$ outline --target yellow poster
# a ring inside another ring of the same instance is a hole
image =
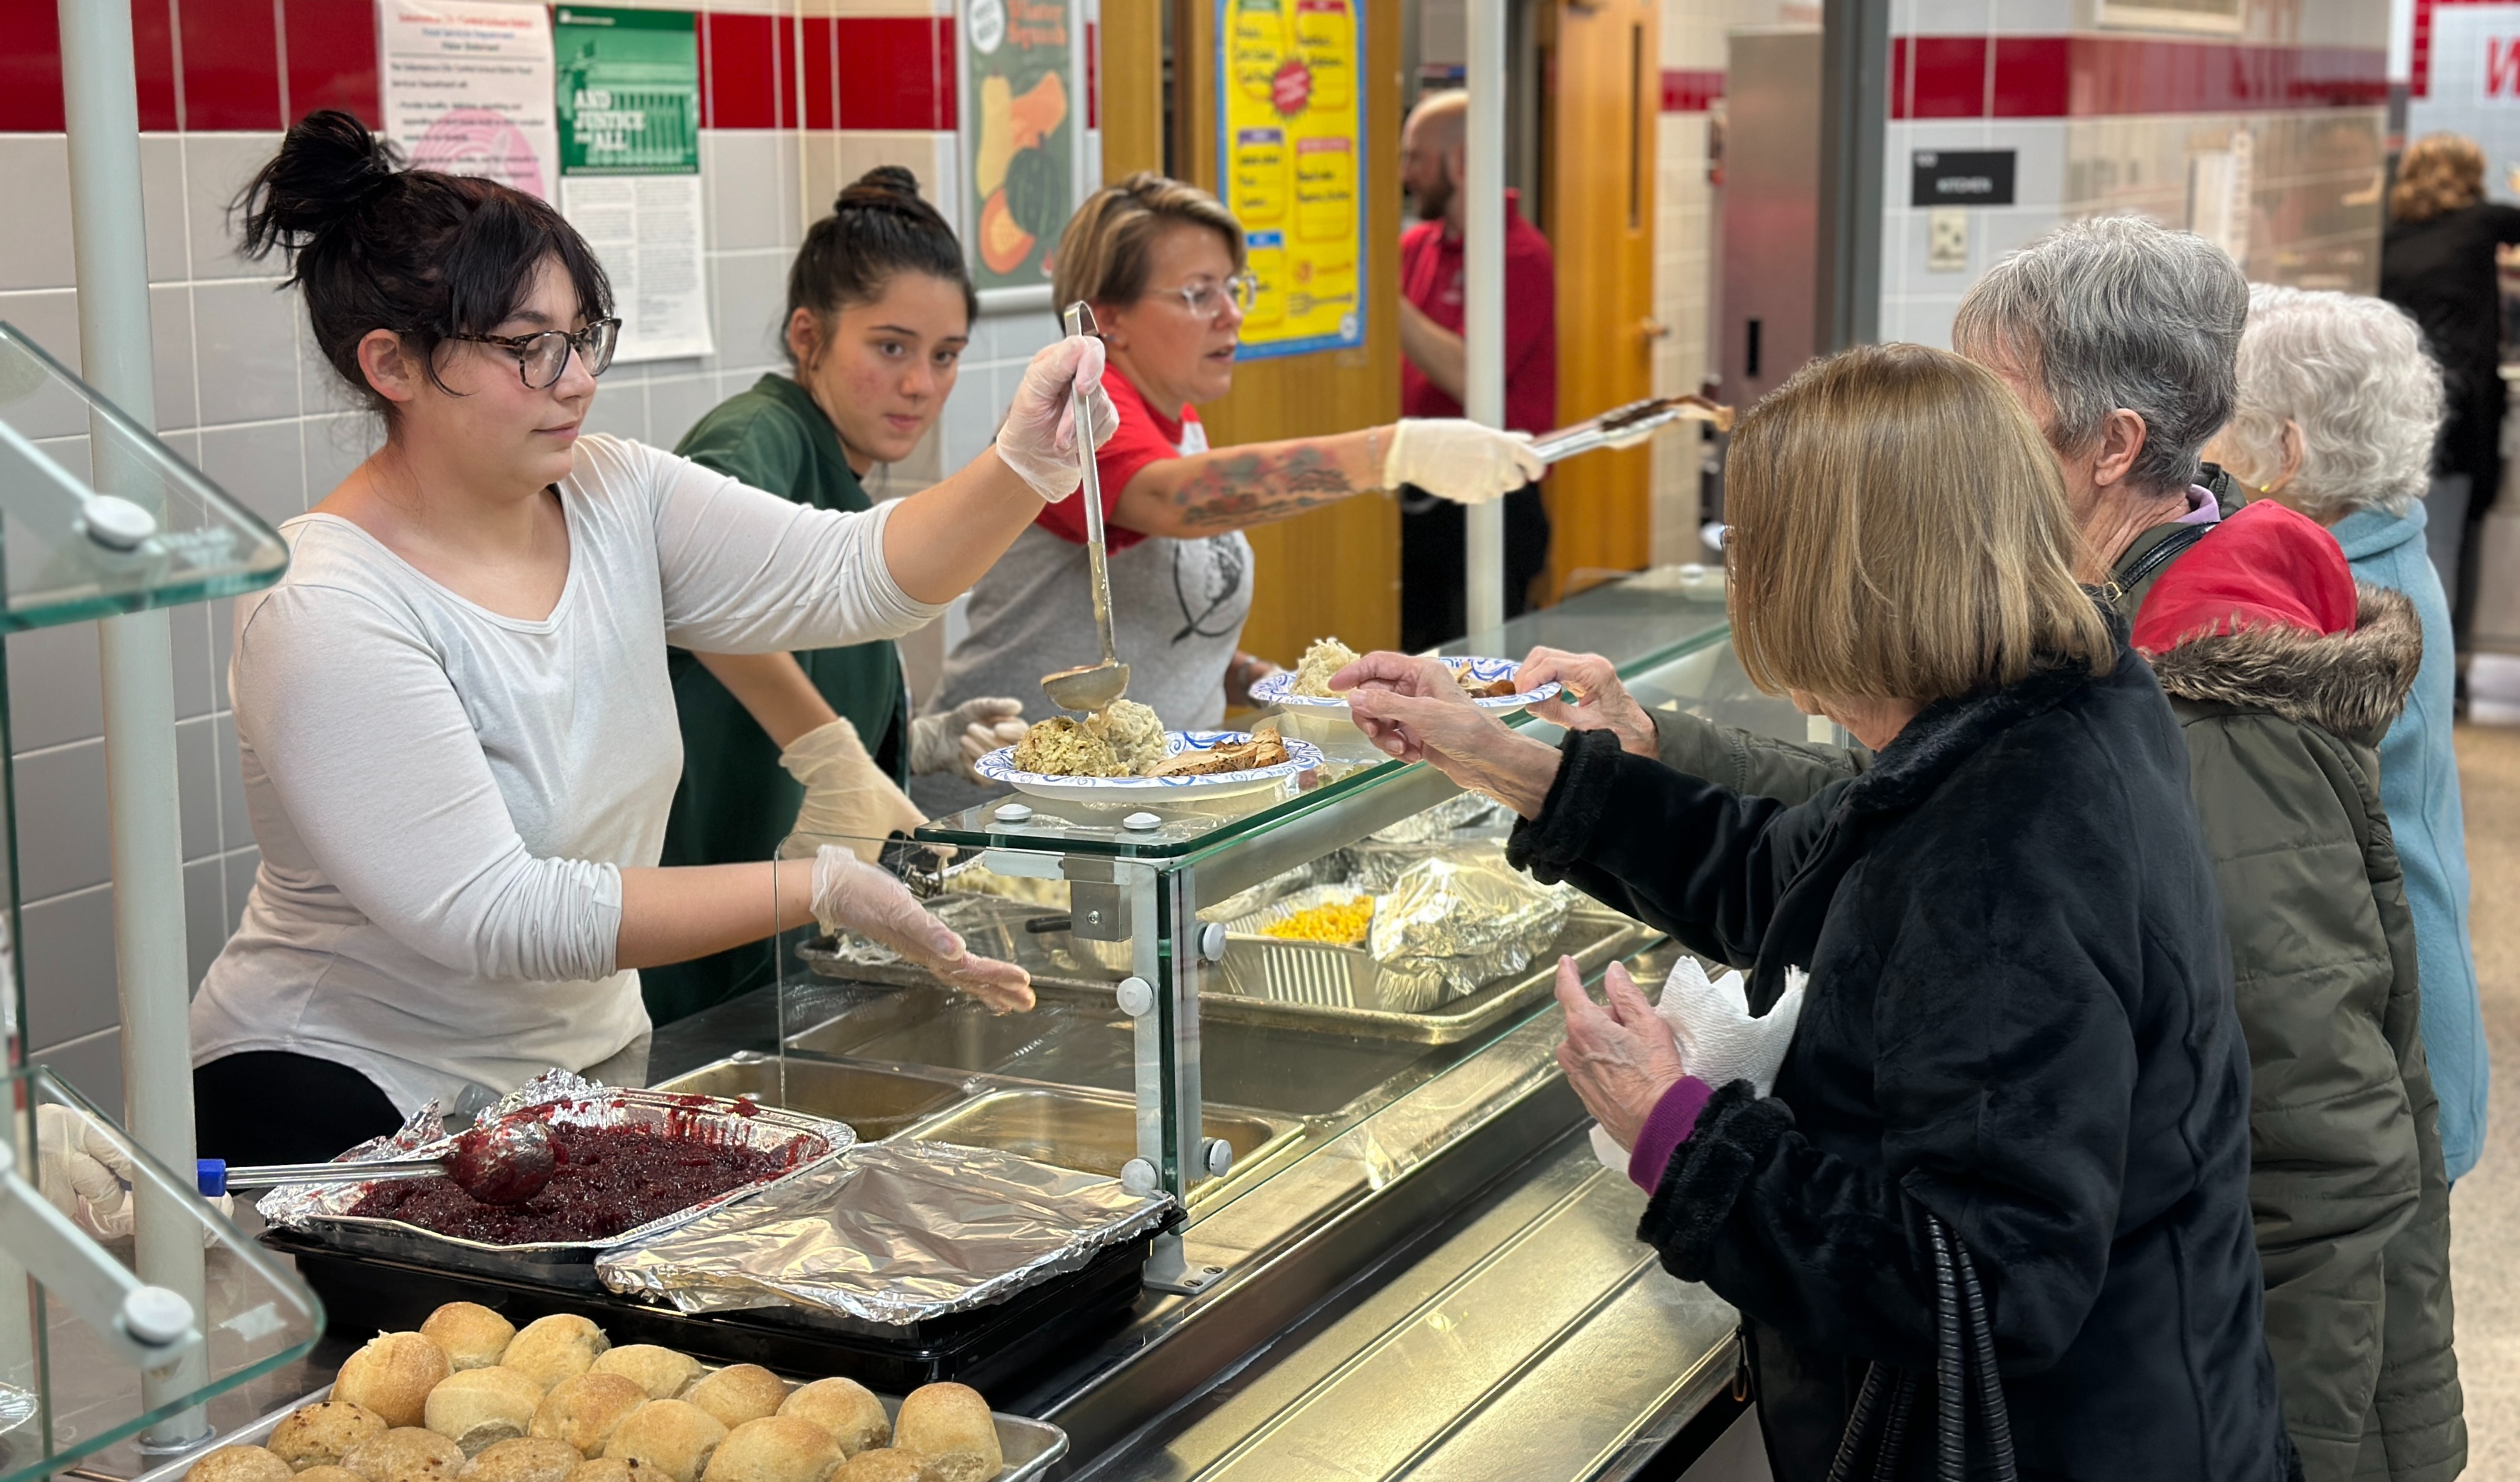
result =
[[[1363,48],[1362,0],[1218,0],[1220,178],[1228,204],[1243,225],[1250,270],[1259,285],[1243,329],[1239,357],[1251,360],[1363,343],[1364,238],[1362,91],[1358,83]]]

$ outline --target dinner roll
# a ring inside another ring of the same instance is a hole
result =
[[[670,1482],[697,1482],[729,1429],[705,1410],[683,1400],[663,1400],[645,1403],[617,1426],[607,1445],[605,1456],[652,1468]]]
[[[277,1422],[266,1444],[270,1451],[300,1472],[320,1465],[336,1465],[351,1447],[389,1428],[382,1417],[362,1406],[345,1400],[331,1400],[300,1408]]]
[[[588,1372],[597,1357],[609,1349],[608,1340],[596,1325],[584,1317],[571,1314],[557,1314],[536,1320],[515,1334],[500,1362],[503,1366],[523,1371],[547,1390],[562,1380]]]
[[[915,1453],[896,1449],[876,1449],[863,1452],[846,1462],[834,1473],[832,1482],[941,1482],[941,1473],[932,1460]]]
[[[774,1415],[749,1420],[732,1429],[713,1455],[703,1474],[704,1482],[824,1482],[844,1459],[831,1432],[807,1419]]]
[[[298,1482],[365,1482],[357,1473],[336,1462],[311,1466],[295,1474]]]
[[[540,1437],[523,1437],[500,1441],[477,1454],[459,1475],[459,1482],[563,1482],[573,1470],[585,1462],[579,1451],[563,1442]]]
[[[434,1387],[425,1402],[426,1428],[456,1441],[468,1459],[476,1457],[492,1444],[526,1436],[544,1397],[542,1386],[519,1370],[495,1366],[457,1371]]]
[[[518,1329],[504,1316],[484,1306],[465,1300],[441,1305],[425,1320],[419,1330],[438,1343],[447,1354],[453,1369],[458,1371],[497,1366]]]
[[[704,1410],[730,1428],[757,1418],[776,1415],[788,1396],[787,1383],[766,1369],[756,1365],[738,1364],[714,1371],[694,1384],[683,1398]]]
[[[891,1423],[878,1399],[858,1382],[841,1376],[811,1381],[792,1392],[781,1406],[778,1415],[811,1420],[832,1434],[844,1457],[853,1457],[863,1451],[889,1446],[892,1435]]]
[[[543,1399],[531,1421],[531,1435],[565,1443],[584,1457],[600,1456],[622,1420],[649,1401],[649,1393],[625,1375],[592,1371],[560,1381]]]
[[[388,1427],[418,1427],[423,1423],[427,1396],[453,1371],[446,1354],[433,1340],[418,1332],[382,1332],[346,1360],[339,1370],[331,1399],[361,1405],[381,1417]]]
[[[584,1460],[568,1474],[567,1482],[653,1482],[659,1475],[653,1467],[615,1458],[597,1458]]]
[[[294,1473],[289,1462],[266,1448],[247,1445],[221,1447],[207,1454],[194,1463],[185,1474],[185,1482],[291,1482]]]
[[[415,1426],[394,1428],[357,1444],[344,1456],[342,1464],[369,1482],[451,1482],[467,1460],[456,1442],[433,1431]]]
[[[677,1398],[703,1370],[698,1360],[674,1350],[651,1344],[631,1344],[611,1348],[595,1360],[591,1372],[619,1374],[640,1384],[650,1399]]]
[[[895,1420],[895,1443],[901,1449],[918,1453],[933,1461],[943,1482],[991,1482],[1003,1468],[1003,1455],[987,1402],[975,1389],[957,1383],[935,1383],[920,1387],[904,1399]]]

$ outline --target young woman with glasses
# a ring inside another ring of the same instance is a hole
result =
[[[1207,728],[1270,667],[1238,649],[1251,599],[1252,548],[1240,531],[1363,493],[1409,483],[1468,503],[1527,484],[1542,469],[1524,437],[1455,420],[1419,420],[1323,436],[1211,449],[1193,408],[1231,390],[1241,324],[1253,294],[1239,221],[1205,190],[1143,171],[1094,194],[1067,223],[1056,253],[1055,304],[1089,303],[1110,359],[1104,381],[1123,422],[1097,460],[1106,516],[1116,646],[1131,668],[1130,697],[1152,706],[1168,728]],[[930,710],[944,711],[981,695],[1035,696],[1041,674],[1095,653],[1081,509],[1072,504],[1045,511],[971,592],[968,635],[952,652]],[[951,778],[915,778],[912,795],[932,815],[977,803],[986,791]]]
[[[884,873],[838,849],[775,876],[767,861],[668,870],[656,866],[682,761],[666,646],[723,652],[782,651],[890,638],[930,619],[1076,480],[1070,383],[1100,382],[1100,346],[1064,341],[1034,357],[996,447],[933,489],[871,513],[809,509],[640,443],[583,431],[617,329],[604,273],[579,235],[547,203],[489,181],[397,168],[388,149],[348,114],[324,112],[297,124],[241,199],[248,254],[284,252],[325,359],[384,422],[385,443],[309,512],[285,523],[292,563],[280,585],[238,604],[231,684],[247,798],[261,858],[241,924],[208,970],[192,1010],[200,1144],[209,1154],[248,1162],[324,1157],[394,1126],[428,1100],[470,1110],[553,1065],[636,1083],[649,1028],[636,969],[718,951],[818,919],[874,934],[997,1002],[1028,1002],[1021,969],[970,956]]]

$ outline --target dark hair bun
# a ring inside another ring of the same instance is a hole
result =
[[[924,211],[932,210],[920,197],[917,176],[905,166],[887,164],[875,167],[844,188],[834,202],[833,212],[837,214],[853,209],[869,208]]]
[[[354,115],[338,110],[313,112],[289,129],[279,151],[239,196],[235,208],[244,211],[244,252],[249,258],[260,257],[275,247],[292,251],[346,219],[395,178],[401,162],[394,145],[372,134]]]

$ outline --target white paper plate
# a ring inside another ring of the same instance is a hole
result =
[[[1283,669],[1253,684],[1249,696],[1258,704],[1347,714],[1350,708],[1345,697],[1319,697],[1294,695],[1295,672]],[[1459,675],[1465,667],[1473,678],[1482,684],[1513,677],[1519,666],[1515,660],[1493,657],[1446,658],[1442,660]],[[1558,694],[1562,686],[1553,681],[1531,691],[1503,696],[1474,698],[1477,707],[1507,714]]]
[[[983,778],[1009,786],[1020,792],[1049,799],[1112,804],[1218,797],[1281,786],[1289,778],[1324,765],[1324,754],[1318,746],[1297,739],[1282,737],[1290,760],[1271,767],[1199,776],[1102,778],[1056,776],[1019,771],[1012,763],[1013,746],[1001,747],[981,757],[973,766]],[[1165,732],[1170,753],[1251,741],[1251,733],[1236,731]]]

